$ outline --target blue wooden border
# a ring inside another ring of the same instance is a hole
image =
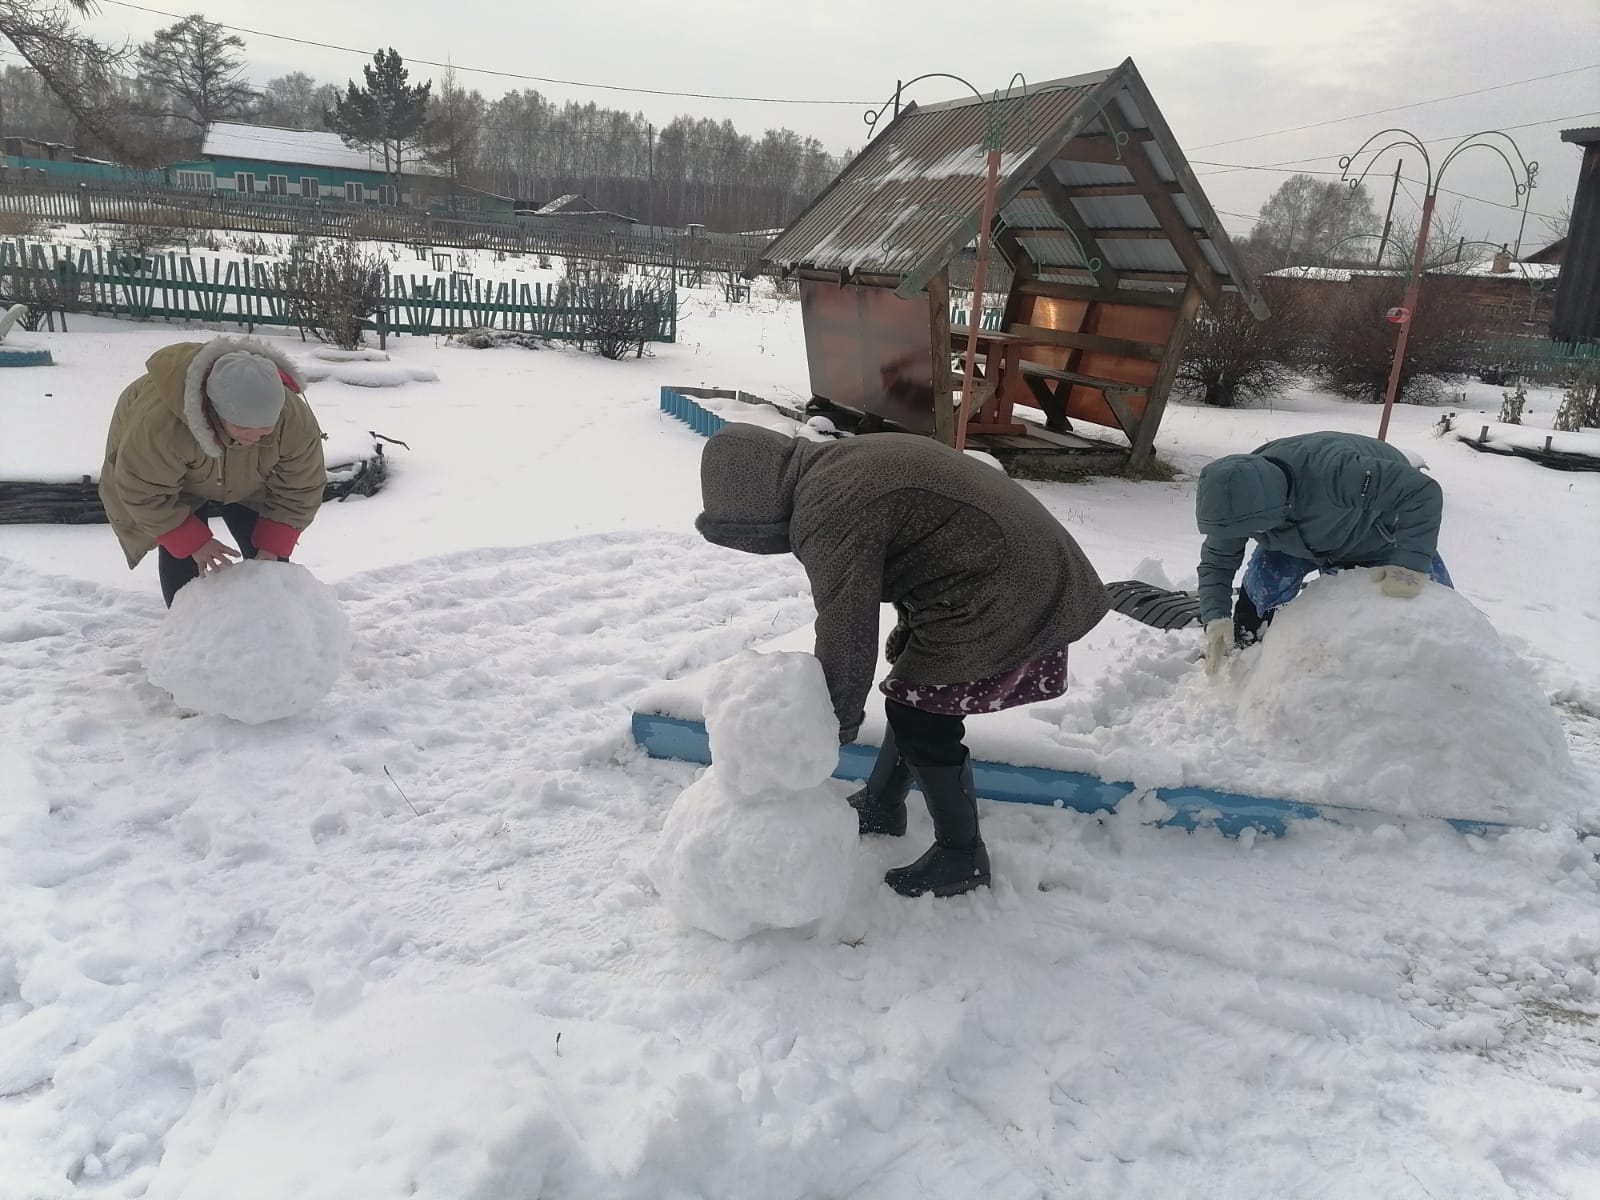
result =
[[[1155,796],[1175,812],[1156,824],[1190,830],[1209,827],[1231,838],[1250,828],[1281,837],[1293,820],[1383,820],[1378,813],[1243,795],[1204,787],[1154,788]],[[1110,783],[1083,773],[974,759],[975,786],[982,797],[998,801],[1063,807],[1086,813],[1114,811],[1122,800],[1139,789],[1129,783]],[[652,757],[704,764],[711,763],[708,735],[701,721],[637,712],[632,715],[632,738]],[[843,747],[834,778],[857,781],[867,778],[877,754],[877,747],[854,744]],[[1514,828],[1506,824],[1447,818],[1444,823],[1462,833],[1488,836]]]
[[[688,425],[694,432],[708,437],[727,424],[727,420],[707,409],[680,390],[663,385],[660,390],[659,408],[663,411]]]
[[[48,348],[27,348],[16,346],[6,347],[0,345],[0,367],[21,367],[53,365],[53,356]]]

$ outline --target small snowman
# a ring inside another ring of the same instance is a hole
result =
[[[860,851],[857,816],[828,781],[838,761],[838,726],[820,663],[811,654],[746,652],[719,667],[710,680],[704,714],[714,764],[678,796],[667,816],[649,874],[668,907],[683,922],[729,941],[763,930],[811,927],[837,915],[848,893]]]

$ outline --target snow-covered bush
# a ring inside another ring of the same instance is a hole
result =
[[[577,303],[581,308],[579,343],[581,348],[590,349],[602,357],[614,360],[622,358],[631,351],[638,357],[642,357],[645,344],[659,331],[671,299],[659,288],[651,285],[631,287],[612,279],[600,279],[572,294],[562,288],[556,303]]]
[[[1518,380],[1515,390],[1509,393],[1503,393],[1502,404],[1499,417],[1500,422],[1505,424],[1520,425],[1527,398],[1525,386]]]
[[[299,329],[343,349],[357,349],[363,345],[362,322],[375,314],[383,301],[388,271],[381,252],[363,250],[353,241],[330,242],[302,235],[293,242],[281,277],[291,316]]]
[[[261,235],[254,234],[235,238],[234,242],[235,248],[239,253],[248,257],[263,258],[273,257],[276,252]]]
[[[1564,432],[1576,432],[1586,428],[1600,428],[1600,363],[1583,369],[1566,391],[1553,421],[1553,429]]]

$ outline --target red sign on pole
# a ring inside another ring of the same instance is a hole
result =
[[[1408,308],[1398,306],[1389,308],[1385,315],[1385,320],[1395,325],[1407,325],[1412,314]]]

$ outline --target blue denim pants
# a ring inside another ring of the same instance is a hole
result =
[[[1307,576],[1314,572],[1326,575],[1333,574],[1344,568],[1265,549],[1258,545],[1247,565],[1241,584],[1241,589],[1262,617],[1292,600],[1300,591]],[[1436,582],[1453,589],[1453,582],[1440,557],[1436,553],[1431,564],[1430,577]]]

